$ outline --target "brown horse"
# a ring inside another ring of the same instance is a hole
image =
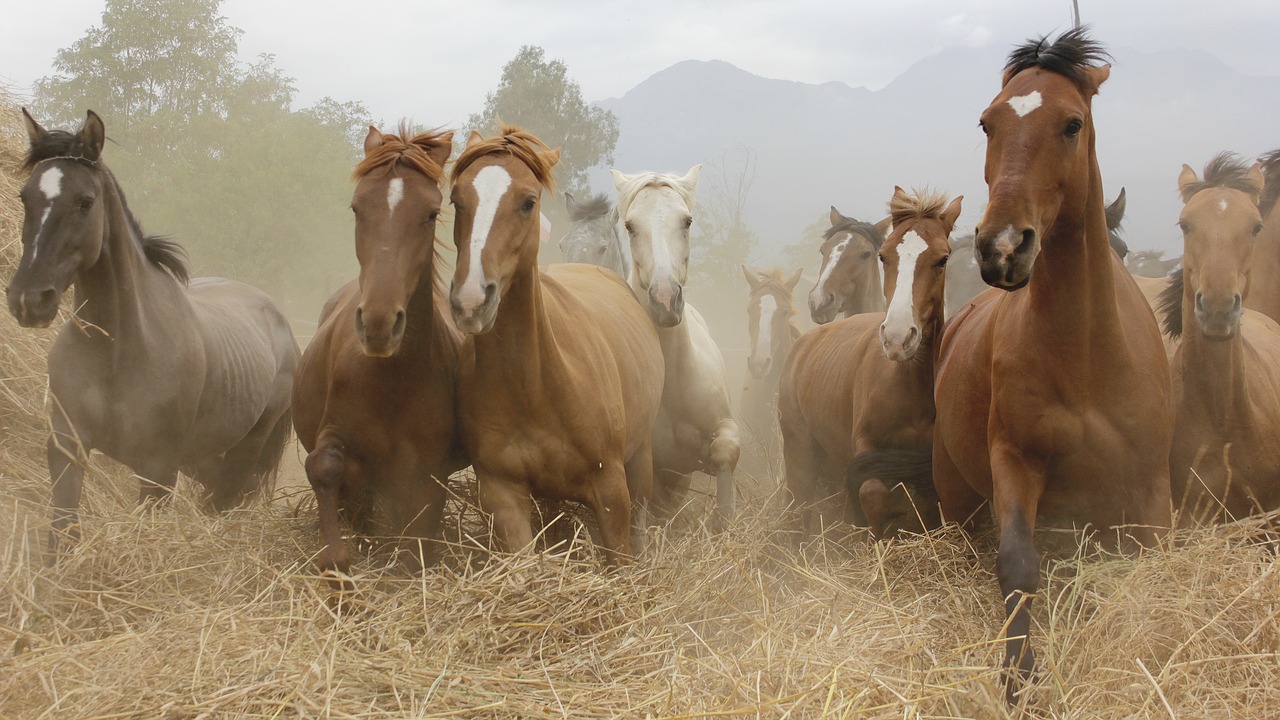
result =
[[[775,449],[778,437],[777,414],[777,392],[783,364],[800,332],[792,320],[796,311],[792,294],[803,273],[799,269],[788,279],[779,268],[756,272],[740,266],[749,286],[747,310],[750,347],[748,361],[748,375],[744,384],[740,413],[745,428],[768,451]]]
[[[142,479],[141,500],[167,497],[181,469],[204,486],[210,507],[223,511],[271,484],[289,434],[289,392],[299,355],[287,318],[264,292],[222,277],[189,280],[181,248],[163,237],[145,236],[127,206],[122,188],[101,159],[106,130],[100,117],[90,110],[79,132],[47,131],[23,110],[30,147],[24,166],[33,172],[21,192],[24,211],[22,260],[8,289],[9,309],[23,327],[47,327],[55,320],[64,291],[75,283],[75,315],[60,331],[48,357],[50,389],[54,399],[48,453],[55,511],[49,550],[56,551],[61,530],[75,540],[84,469],[81,459],[94,448],[133,469]]]
[[[321,537],[325,545],[317,561],[322,572],[349,572],[350,558],[339,529],[340,509],[359,533],[371,531],[375,503],[384,509],[380,534],[409,538],[412,561],[425,563],[433,556],[418,542],[437,537],[448,476],[468,464],[457,435],[454,413],[454,383],[461,337],[444,313],[445,304],[438,286],[435,229],[442,202],[440,184],[451,148],[452,132],[413,133],[403,124],[398,134],[384,134],[371,126],[364,143],[365,156],[353,173],[356,184],[351,205],[355,218],[355,248],[360,267],[358,280],[340,289],[326,304],[316,335],[305,351],[293,391],[294,421],[300,441],[308,453],[305,468],[317,501]]]
[[[970,521],[984,501],[992,501],[1000,531],[998,574],[1008,620],[1005,665],[1009,701],[1035,665],[1027,637],[1030,627],[1029,604],[1041,577],[1033,533],[1038,515],[1065,517],[1102,527],[1125,526],[1132,539],[1151,544],[1170,523],[1168,459],[1172,433],[1171,383],[1160,336],[1150,308],[1108,243],[1101,178],[1096,158],[1091,100],[1110,73],[1101,48],[1077,28],[1050,42],[1045,37],[1014,50],[1006,66],[1000,92],[980,118],[988,140],[985,171],[990,200],[976,236],[983,280],[1009,293],[983,293],[951,319],[943,335],[937,369],[934,478],[945,520]]]
[[[1280,506],[1280,403],[1280,326],[1264,314],[1244,309],[1243,301],[1250,289],[1249,274],[1263,224],[1258,205],[1264,182],[1258,164],[1250,168],[1226,152],[1209,161],[1202,180],[1185,164],[1177,182],[1185,204],[1178,222],[1184,234],[1184,266],[1162,298],[1165,326],[1171,334],[1183,336],[1172,365],[1175,391],[1176,422],[1170,468],[1174,501],[1182,507],[1180,523],[1233,519]]]
[[[808,302],[812,321],[819,325],[830,322],[840,315],[847,317],[861,313],[882,311],[884,307],[881,276],[877,255],[884,242],[890,223],[888,218],[876,224],[867,223],[842,215],[833,205],[830,209],[831,227],[825,232],[820,250],[822,257],[818,280],[809,295]]]
[[[1249,290],[1244,299],[1244,308],[1262,313],[1280,323],[1280,201],[1280,148],[1266,154],[1259,158],[1261,170],[1264,175],[1265,182],[1258,208],[1263,220],[1263,229],[1255,241],[1249,284]]]
[[[788,489],[793,505],[806,517],[814,502],[819,478],[841,481],[849,469],[847,497],[876,538],[900,530],[917,530],[938,524],[931,460],[934,416],[933,381],[935,342],[940,336],[944,317],[945,268],[951,252],[948,237],[961,211],[961,197],[950,201],[941,193],[909,194],[897,187],[889,204],[893,230],[878,254],[885,267],[884,296],[888,304],[888,313],[862,313],[810,330],[797,340],[782,371],[778,402]],[[801,523],[802,540],[813,531],[807,519]]]
[[[481,508],[491,515],[499,546],[513,552],[531,544],[533,496],[580,501],[596,511],[606,558],[612,564],[628,561],[634,544],[629,532],[634,520],[635,542],[642,542],[646,508],[652,485],[652,430],[663,388],[663,359],[654,326],[618,274],[593,265],[565,264],[540,273],[537,263],[540,192],[551,187],[551,170],[560,157],[530,133],[503,125],[498,136],[485,138],[473,131],[452,172],[452,201],[455,208],[454,236],[458,254],[450,298],[455,323],[468,335],[459,374],[459,410],[463,441],[474,463]]]

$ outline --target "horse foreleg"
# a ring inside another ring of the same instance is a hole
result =
[[[938,495],[939,510],[942,522],[956,522],[967,530],[973,530],[981,519],[980,511],[986,499],[972,488],[956,466],[946,449],[939,432],[935,429],[932,458],[933,485]]]
[[[1005,607],[1006,656],[1003,663],[1006,700],[1011,704],[1015,703],[1019,692],[1029,680],[1035,664],[1034,657],[1029,641],[1031,602],[1040,582],[1040,557],[1035,548],[1033,535],[1038,505],[1044,489],[1045,477],[1044,468],[1034,467],[1014,451],[993,453],[994,502],[1000,530],[1000,544],[997,563],[998,576]]]
[[[350,556],[340,533],[338,511],[339,497],[359,472],[358,464],[349,459],[341,448],[333,444],[321,443],[306,457],[305,471],[316,498],[321,539],[325,546],[318,558],[317,563],[322,574],[336,571],[346,575],[350,568]]]
[[[735,517],[736,492],[734,475],[741,451],[741,444],[737,424],[730,418],[721,421],[714,434],[708,450],[708,460],[707,465],[716,479],[717,515],[715,525],[717,531],[727,529]]]
[[[608,561],[613,565],[629,561],[631,554],[639,555],[648,548],[649,507],[655,487],[652,439],[648,439],[624,465],[621,484],[610,476],[614,475],[605,467],[593,491],[601,532],[607,548],[623,554],[622,558],[612,557]],[[617,516],[619,484],[627,493],[626,511],[622,517],[609,517],[611,529],[607,531],[605,519],[601,514],[601,508],[608,508],[611,515]],[[685,477],[685,491],[689,480]],[[615,533],[611,539],[609,532]]]
[[[81,498],[84,470],[77,451],[82,448],[68,428],[59,429],[60,423],[54,421],[55,428],[47,442],[47,457],[52,483],[53,516],[51,529],[48,538],[48,549],[52,560],[56,560],[59,552],[60,538],[65,538],[69,545],[78,542],[81,534],[79,525],[78,510]],[[87,458],[89,449],[86,445],[83,450]]]
[[[825,452],[805,429],[792,427],[784,418],[782,431],[785,474],[785,498],[795,546],[799,547],[812,538],[812,525],[819,468],[824,464]]]
[[[391,501],[392,532],[398,536],[398,541],[408,564],[417,564],[419,568],[425,567],[435,560],[438,554],[433,546],[439,539],[441,522],[446,496],[447,476],[440,480],[425,468],[408,473],[394,472],[388,478],[386,495]]]
[[[534,503],[527,486],[504,479],[484,475],[477,470],[478,499],[481,510],[489,515],[492,523],[494,539],[499,550],[506,552],[516,552],[532,546],[533,538],[531,518]]]

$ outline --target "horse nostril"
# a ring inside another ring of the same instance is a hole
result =
[[[1022,232],[1022,240],[1019,249],[1032,247],[1031,246],[1034,241],[1036,232],[1032,229],[1027,229]]]
[[[915,341],[919,333],[918,329],[914,327],[909,329],[907,337],[906,343],[909,344]]]
[[[1205,311],[1202,292],[1197,292],[1195,296],[1195,308],[1196,312],[1202,313]]]
[[[49,288],[42,291],[39,296],[39,308],[48,308],[57,304],[57,292],[53,288]]]
[[[491,281],[484,284],[484,288],[485,300],[486,304],[492,302],[496,294],[496,283]]]
[[[392,333],[393,338],[401,336],[405,328],[406,318],[406,314],[404,310],[398,310],[393,324]]]
[[[1235,293],[1233,301],[1233,307],[1232,312],[1237,313],[1241,311],[1242,307],[1242,295],[1239,293]]]
[[[364,325],[362,317],[362,307],[357,307],[354,320],[357,334],[362,336],[364,333]]]

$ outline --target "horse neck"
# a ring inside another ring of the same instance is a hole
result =
[[[1256,241],[1252,256],[1249,293],[1244,302],[1245,307],[1261,312],[1280,323],[1280,202],[1278,202],[1264,219],[1262,232]]]
[[[847,299],[843,311],[846,317],[863,313],[884,311],[886,306],[883,295],[883,283],[878,266],[871,273],[872,281],[860,284],[859,290]]]
[[[537,236],[528,240],[533,250],[520,263],[502,296],[496,319],[490,331],[474,336],[475,356],[478,376],[501,379],[502,386],[510,390],[511,395],[524,401],[537,402],[545,395],[537,389],[554,379],[551,374],[563,366],[564,360],[555,341],[543,295],[539,269],[536,260]]]
[[[1188,283],[1182,305],[1183,332],[1176,360],[1179,364],[1182,381],[1183,404],[1193,408],[1190,412],[1204,417],[1217,428],[1224,429],[1240,425],[1240,420],[1247,417],[1252,409],[1247,380],[1243,331],[1242,326],[1234,338],[1224,341],[1215,341],[1204,338],[1194,313],[1195,291]]]
[[[434,340],[437,321],[436,317],[437,301],[436,295],[438,290],[433,260],[424,272],[416,288],[406,304],[406,325],[402,342],[410,348],[419,349],[429,346]]]

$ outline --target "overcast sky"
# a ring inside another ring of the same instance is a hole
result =
[[[375,117],[389,122],[407,116],[426,125],[462,125],[498,81],[502,67],[524,43],[538,45],[566,63],[589,101],[620,95],[654,73],[684,59],[722,59],[760,76],[816,83],[835,81],[878,89],[923,57],[953,46],[1009,46],[1029,36],[1064,29],[1070,24],[1070,0],[893,0],[889,2],[810,0],[715,2],[692,0],[565,0],[470,0],[450,2],[359,3],[339,0],[225,0],[223,11],[230,24],[245,31],[240,42],[242,60],[273,52],[278,66],[296,81],[302,106],[324,96],[365,102]],[[1081,13],[1103,43],[1147,51],[1196,47],[1212,53],[1246,75],[1280,75],[1280,0],[1081,0]],[[104,0],[56,0],[56,12],[46,3],[9,3],[0,37],[0,81],[25,94],[34,80],[51,73],[54,54],[100,23]]]

